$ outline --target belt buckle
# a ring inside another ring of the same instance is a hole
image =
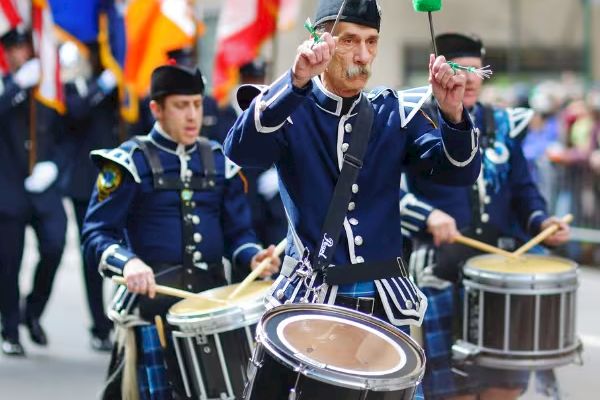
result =
[[[369,315],[373,315],[374,308],[375,302],[375,298],[369,297],[357,297],[357,300],[355,308],[356,311],[359,311],[359,308],[361,304],[361,302],[368,301],[370,302],[370,312],[368,312]]]

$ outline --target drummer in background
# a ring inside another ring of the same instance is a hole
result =
[[[156,283],[195,292],[226,285],[222,262],[223,255],[230,259],[234,267],[248,272],[264,259],[271,259],[265,275],[277,272],[280,258],[273,256],[274,246],[264,251],[257,245],[238,167],[225,157],[219,144],[199,137],[202,118],[203,79],[200,71],[176,65],[165,65],[153,70],[151,82],[151,110],[157,122],[149,134],[126,142],[114,149],[93,151],[91,155],[100,172],[85,219],[83,231],[83,249],[89,266],[97,266],[103,276],[124,275],[129,292],[149,297],[138,296],[138,311],[126,317],[129,328],[133,325],[138,348],[137,363],[131,370],[131,354],[135,356],[136,346],[129,341],[124,353],[124,367],[121,358],[124,337],[132,337],[132,330],[127,336],[119,335],[109,374],[111,378],[104,391],[103,399],[129,398],[130,392],[139,392],[139,398],[172,399],[174,391],[184,398],[172,343],[167,343],[166,351],[162,351],[158,341],[161,334],[153,323],[156,315],[164,317],[170,307],[178,299],[156,295]],[[123,390],[121,380],[126,381]]]
[[[467,379],[452,372],[451,349],[453,342],[453,326],[459,317],[456,313],[460,282],[459,271],[464,262],[477,252],[458,244],[451,244],[459,231],[465,235],[511,251],[537,233],[553,224],[559,224],[560,229],[543,243],[549,246],[558,246],[569,240],[569,227],[555,217],[548,217],[545,201],[532,180],[519,141],[525,133],[532,112],[526,109],[501,109],[478,102],[482,81],[473,74],[465,74],[467,80],[464,103],[480,133],[480,142],[483,163],[481,175],[475,185],[459,188],[435,184],[414,173],[407,173],[408,194],[401,201],[402,224],[403,232],[414,237],[414,251],[411,257],[410,268],[417,283],[428,299],[429,307],[424,320],[424,345],[428,360],[424,384],[425,394],[428,399],[475,399],[478,393],[481,399],[515,399],[527,388],[529,372],[486,369],[470,371]],[[442,34],[435,39],[439,53],[464,66],[482,67],[485,50],[480,39],[472,35],[454,34]]]

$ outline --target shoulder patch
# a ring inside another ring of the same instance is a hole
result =
[[[421,87],[403,90],[398,92],[399,106],[400,110],[401,126],[402,128],[406,127],[408,124],[417,113],[432,94],[432,89],[430,85]]]
[[[133,152],[138,148],[135,144],[127,150],[124,148],[104,149],[94,150],[90,152],[90,157],[97,166],[98,168],[102,169],[106,160],[110,161],[124,168],[128,172],[130,173],[136,183],[140,183],[141,181],[136,167],[132,157]],[[127,141],[123,144],[129,143]]]
[[[534,115],[534,111],[530,109],[521,107],[521,108],[506,108],[509,124],[509,137],[514,139],[518,137],[524,133],[526,128]]]
[[[98,176],[96,184],[98,192],[98,199],[101,203],[103,201],[113,192],[121,185],[123,177],[122,176],[122,169],[114,163],[109,162],[104,164]]]

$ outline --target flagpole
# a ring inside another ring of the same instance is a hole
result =
[[[37,161],[37,142],[36,127],[37,123],[36,119],[36,108],[35,93],[37,86],[29,92],[29,155],[28,159],[29,163],[29,174],[31,174],[35,165]]]

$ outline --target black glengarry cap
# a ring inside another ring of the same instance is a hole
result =
[[[198,68],[193,69],[178,65],[163,65],[154,70],[151,77],[151,83],[150,98],[153,100],[169,95],[179,94],[182,95],[190,95],[203,94],[205,88],[204,79],[201,72]]]
[[[381,8],[376,0],[347,0],[341,15],[340,21],[354,23],[373,28],[379,31],[381,22]],[[345,0],[320,0],[315,17],[315,25],[317,26],[322,23],[330,21],[335,21],[338,14]]]
[[[436,36],[435,40],[439,55],[440,54],[449,59],[461,57],[476,57],[483,58],[485,55],[485,49],[481,40],[479,37],[473,34],[445,33]]]

